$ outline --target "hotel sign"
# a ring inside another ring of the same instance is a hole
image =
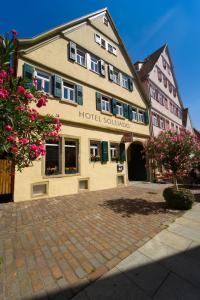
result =
[[[122,140],[122,141],[126,143],[127,142],[132,142],[133,140],[133,133],[131,132],[126,132],[128,133],[124,133]]]
[[[114,119],[114,120],[108,117],[95,114],[94,113],[82,112],[79,111],[79,118],[83,118],[82,119],[95,121],[100,123],[109,125],[114,126],[118,126],[124,128],[130,128],[130,124],[124,120],[118,120]]]

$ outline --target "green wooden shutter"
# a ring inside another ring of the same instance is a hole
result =
[[[149,123],[149,115],[148,111],[146,111],[144,117],[145,115],[145,124],[148,125]]]
[[[112,97],[111,104],[111,111],[113,115],[116,115],[117,113],[116,104],[117,106],[117,100],[113,98]]]
[[[108,161],[108,142],[106,141],[102,141],[101,145],[102,153],[101,161],[104,163]]]
[[[76,85],[76,101],[79,105],[83,105],[83,89],[81,85]]]
[[[74,61],[76,60],[76,43],[75,43],[71,41],[69,43],[69,59],[70,59]]]
[[[33,85],[34,69],[34,67],[30,65],[25,63],[23,66],[23,77],[25,81],[25,85],[24,83],[25,88],[27,88],[27,89],[32,87]]]
[[[132,107],[131,105],[128,105],[128,119],[132,121],[133,118]]]
[[[124,117],[128,119],[129,117],[128,105],[127,104],[123,104],[123,113]]]
[[[111,65],[108,66],[109,80],[112,81],[113,81],[113,66]]]
[[[128,86],[130,91],[133,91],[133,82],[132,78],[128,78]]]
[[[96,93],[96,109],[99,111],[101,111],[101,100],[102,96],[101,93],[97,92]]]
[[[57,97],[61,98],[62,96],[62,78],[60,76],[56,75],[54,75],[53,78],[53,94],[56,98]]]
[[[101,74],[103,76],[105,76],[105,64],[104,60],[101,59],[99,62],[100,75]]]
[[[119,146],[119,159],[121,162],[126,161],[126,158],[125,145],[124,143],[120,143]]]

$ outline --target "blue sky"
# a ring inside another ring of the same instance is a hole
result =
[[[54,1],[44,0],[24,1],[26,0],[11,0],[1,2],[1,11],[5,12],[0,16],[0,32],[3,33],[10,29],[15,28],[20,33],[20,37],[30,37],[73,19],[105,7],[108,7],[121,36],[134,62],[143,58],[154,51],[166,42],[168,43],[174,65],[180,92],[183,101],[186,107],[189,107],[192,119],[193,125],[200,129],[200,0],[152,0],[134,1],[126,0],[121,1],[113,0],[108,1],[100,0],[75,0],[71,1],[65,0],[58,0]]]

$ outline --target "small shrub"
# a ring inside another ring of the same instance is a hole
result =
[[[194,196],[190,190],[181,188],[178,190],[177,191],[175,187],[167,187],[163,192],[163,196],[169,208],[181,210],[186,210],[191,209],[192,205],[195,200]]]

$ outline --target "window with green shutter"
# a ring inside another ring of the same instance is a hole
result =
[[[79,105],[83,105],[83,87],[80,85],[76,85],[75,90],[76,88],[76,101]]]
[[[101,159],[102,163],[106,163],[108,160],[108,142],[106,141],[102,141],[101,145],[102,153]]]
[[[96,93],[96,109],[99,111],[101,111],[101,100],[102,96],[101,93],[97,92]]]
[[[56,75],[54,75],[53,78],[53,95],[56,97],[61,98],[62,96],[62,78],[60,76]]]
[[[111,103],[111,111],[113,115],[116,115],[117,113],[117,100],[114,98],[112,98]]]
[[[131,105],[128,105],[128,118],[131,122],[133,118],[133,112],[132,111],[133,109]]]
[[[25,85],[24,83],[25,88],[27,88],[27,89],[32,87],[33,85],[34,69],[34,67],[30,65],[25,63],[23,66],[23,77],[25,81]]]
[[[133,82],[132,78],[128,78],[128,86],[130,91],[133,91]]]
[[[100,59],[99,61],[99,65],[100,73],[102,76],[105,76],[105,64],[104,60]]]
[[[123,104],[123,109],[124,117],[128,119],[129,117],[128,105],[127,104]]]
[[[74,61],[76,60],[76,43],[75,43],[71,41],[69,43],[69,59],[70,59]]]
[[[112,81],[113,81],[113,66],[111,65],[109,65],[108,68],[109,80]]]
[[[119,146],[119,159],[121,162],[126,161],[126,157],[125,144],[124,143],[120,143]]]
[[[148,125],[149,123],[149,114],[147,110],[145,113],[145,124]]]

